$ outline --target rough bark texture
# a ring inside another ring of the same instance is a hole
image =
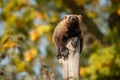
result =
[[[67,46],[66,46],[69,50],[69,54],[70,52],[69,57],[67,60],[65,60],[62,58],[58,60],[59,62],[59,64],[61,64],[63,71],[63,80],[79,80],[79,75],[80,69],[79,71],[80,67],[80,63],[79,65],[80,61],[80,43],[78,40],[77,47],[75,48],[73,48],[71,44],[71,39],[67,44]]]

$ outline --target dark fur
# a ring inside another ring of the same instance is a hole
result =
[[[83,36],[80,28],[81,20],[82,19],[81,15],[69,15],[65,16],[65,17],[57,26],[54,31],[53,38],[54,41],[57,47],[57,51],[58,51],[57,57],[58,59],[62,57],[64,57],[64,59],[67,59],[69,55],[69,51],[66,47],[66,46],[68,39],[73,38],[72,44],[74,48],[75,46],[76,48],[76,45],[79,39],[80,41],[80,53],[82,51],[83,43]]]

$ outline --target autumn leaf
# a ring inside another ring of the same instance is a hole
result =
[[[73,0],[75,1],[77,5],[81,6],[85,4],[88,0]]]
[[[117,13],[120,17],[120,8],[118,8]]]
[[[86,71],[85,67],[80,67],[80,75],[81,77],[85,77],[86,75]]]
[[[37,31],[38,30],[34,30],[30,31],[29,35],[31,40],[33,41],[37,41],[39,39],[39,35]]]
[[[38,52],[36,48],[32,48],[32,49],[27,51],[24,53],[24,57],[25,61],[31,62],[36,56],[37,56]]]

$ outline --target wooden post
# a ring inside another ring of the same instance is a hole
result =
[[[77,42],[77,44],[76,48],[73,48],[72,44],[71,43],[72,39],[70,39],[67,44],[66,46],[69,50],[69,58],[66,60],[65,60],[62,58],[61,58],[57,61],[59,61],[59,64],[61,64],[63,71],[63,80],[79,80],[80,65],[79,62],[80,64],[80,41]]]

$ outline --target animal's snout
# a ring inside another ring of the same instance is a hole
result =
[[[77,20],[77,17],[76,16],[72,16],[71,19],[73,20]]]
[[[69,18],[69,22],[72,23],[77,23],[78,21],[78,17],[76,16],[70,16]]]

